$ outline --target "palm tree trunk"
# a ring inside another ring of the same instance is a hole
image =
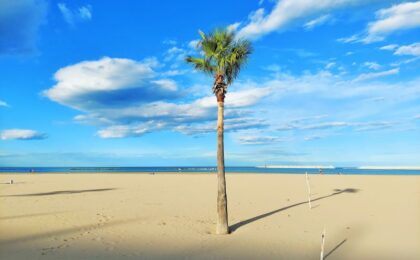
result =
[[[217,210],[218,214],[217,223],[217,227],[216,234],[229,234],[228,219],[227,205],[226,184],[225,177],[224,154],[224,94],[222,98],[218,98],[218,109],[217,132],[217,138],[218,142],[217,153],[217,163],[218,171],[217,175],[218,181],[218,187]]]

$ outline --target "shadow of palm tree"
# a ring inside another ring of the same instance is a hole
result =
[[[275,214],[288,209],[308,203],[308,201],[304,201],[302,202],[296,203],[291,205],[280,208],[260,215],[241,221],[235,224],[230,227],[230,232],[234,232],[239,228],[250,223],[251,223]],[[316,201],[330,197],[344,193],[356,193],[360,190],[359,189],[349,188],[345,189],[334,189],[334,192],[328,195],[327,195],[310,200],[313,202]]]
[[[41,193],[22,194],[10,195],[4,195],[0,196],[1,197],[21,197],[40,196],[56,195],[69,194],[74,194],[83,193],[94,192],[98,192],[114,190],[117,188],[104,188],[102,189],[98,189],[78,190],[73,190],[57,191]]]

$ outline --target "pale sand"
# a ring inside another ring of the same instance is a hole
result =
[[[280,175],[228,174],[227,178],[230,221],[234,233],[224,236],[214,235],[216,207],[216,176],[208,174],[81,174],[19,174],[11,175],[1,174],[0,183],[13,179],[15,184],[0,184],[0,259],[150,259],[154,258],[179,259],[319,259],[321,235],[324,225],[326,229],[325,253],[328,259],[420,259],[420,176],[392,176],[310,175],[312,190],[312,211],[305,202],[307,195],[307,189],[304,175]]]

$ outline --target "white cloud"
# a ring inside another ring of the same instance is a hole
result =
[[[387,45],[380,47],[380,50],[388,50],[392,51],[396,49],[397,47],[398,49],[398,45],[396,44],[389,44],[391,45]]]
[[[171,69],[173,70],[169,70],[162,73],[162,75],[167,76],[174,76],[183,75],[189,72],[189,70],[185,70]]]
[[[91,20],[92,18],[92,7],[89,5],[79,7],[78,9],[73,10],[69,9],[65,3],[58,3],[57,6],[63,16],[64,20],[71,26],[74,26],[76,23]]]
[[[349,125],[348,123],[344,122],[328,122],[326,123],[321,123],[317,124],[309,125],[304,126],[302,129],[321,129],[330,128],[341,127],[345,127]]]
[[[173,46],[166,51],[164,55],[164,61],[167,62],[174,60],[177,61],[183,61],[188,53],[187,50],[185,50],[176,46]]]
[[[350,124],[346,122],[337,121],[331,122],[311,123],[309,123],[305,120],[296,121],[298,120],[292,120],[291,122],[284,124],[277,128],[278,131],[300,130],[315,130],[324,129],[339,128],[348,127]]]
[[[311,30],[316,27],[319,26],[320,26],[332,20],[332,16],[329,14],[325,14],[327,15],[323,15],[304,24],[303,27],[307,30]]]
[[[364,66],[371,69],[375,70],[379,70],[381,67],[382,66],[375,62],[364,62],[363,65]]]
[[[190,103],[173,103],[161,101],[151,102],[140,105],[133,105],[129,103],[124,106],[113,108],[113,107],[89,110],[89,116],[83,115],[78,115],[75,119],[80,122],[86,122],[93,121],[106,124],[114,122],[121,122],[132,121],[130,122],[164,121],[166,126],[170,128],[176,125],[188,123],[198,123],[216,119],[217,102],[214,96],[202,97]],[[253,91],[245,91],[245,93],[237,92],[228,93],[226,101],[226,118],[236,117],[245,114],[239,108],[252,105],[261,99],[263,95],[256,96]],[[243,100],[236,100],[238,98]]]
[[[355,81],[353,82],[368,80],[381,77],[398,74],[399,72],[399,68],[396,68],[388,70],[379,72],[365,73],[361,74],[353,80]]]
[[[160,79],[156,78],[156,73],[153,69],[156,65],[156,61],[152,59],[145,60],[140,62],[128,59],[114,58],[105,57],[95,61],[85,61],[62,68],[55,73],[54,77],[57,82],[53,87],[43,92],[48,98],[61,104],[66,105],[79,110],[85,110],[95,108],[117,106],[131,102],[136,103],[148,102],[154,100],[173,97],[177,95],[177,87],[174,81],[167,79]]]
[[[310,135],[312,136],[308,136],[304,138],[305,141],[309,141],[316,140],[323,138],[323,136],[315,135]]]
[[[398,47],[394,53],[396,55],[405,55],[420,56],[420,44],[419,42],[408,45]]]
[[[234,31],[236,31],[239,27],[241,23],[240,22],[236,22],[236,23],[231,24],[227,26],[227,30],[231,32]]]
[[[330,69],[334,67],[335,65],[336,67],[336,62],[330,62],[326,64],[325,69]]]
[[[8,129],[0,132],[0,139],[3,140],[35,140],[44,139],[47,137],[46,134],[37,132],[37,131],[25,129]]]
[[[395,44],[387,45],[380,48],[382,50],[394,51],[393,54],[398,56],[402,56],[406,55],[410,56],[414,56],[414,57],[407,59],[391,63],[391,66],[398,67],[404,64],[408,64],[417,61],[420,57],[420,42],[415,42],[417,43],[412,43],[414,44],[400,46]]]
[[[415,28],[420,26],[420,1],[415,2],[410,2],[398,4],[391,7],[382,9],[376,12],[377,20],[369,24],[367,30],[367,36],[362,40],[367,43],[381,40],[387,35],[393,33],[397,31]]]
[[[346,120],[363,121],[383,115],[382,120],[390,121],[395,113],[405,114],[409,114],[413,111],[403,112],[420,97],[420,77],[413,80],[402,80],[395,79],[396,83],[391,83],[384,80],[376,81],[360,80],[356,81],[347,79],[348,78],[323,71],[316,73],[305,73],[299,76],[288,75],[284,73],[271,80],[259,82],[259,86],[269,86],[273,88],[272,93],[255,107],[265,110],[257,115],[271,125],[269,129],[288,130],[293,130],[301,124],[313,130],[319,131],[323,129],[339,129],[345,127]],[[334,111],[334,117],[331,121],[318,120],[314,122],[288,122],[291,118],[306,117],[314,113],[321,114],[328,114]],[[381,102],[373,102],[373,98],[381,97]]]
[[[242,130],[253,129],[257,129],[267,127],[268,125],[264,120],[252,118],[248,118],[244,117],[245,118],[229,118],[225,119],[225,124],[224,128],[226,132],[232,132]],[[214,132],[216,131],[216,126],[215,122],[206,122],[208,123],[192,124],[182,124],[175,127],[174,130],[182,133],[188,135],[199,135]]]
[[[347,43],[351,43],[360,41],[361,37],[361,35],[359,34],[355,34],[348,37],[345,37],[337,39],[338,42]]]
[[[97,132],[101,138],[115,138],[139,136],[152,131],[165,130],[172,130],[190,135],[196,135],[214,132],[216,126],[215,121],[217,114],[217,104],[215,96],[208,96],[196,100],[191,103],[179,104],[163,102],[154,102],[139,106],[128,106],[124,108],[110,109],[100,111],[100,116],[92,114],[93,118],[87,118],[88,123],[96,118],[107,124],[104,118],[113,122],[119,122],[124,123],[128,117],[130,121],[139,123],[130,124],[112,125]],[[259,101],[264,95],[256,93],[256,90],[246,90],[242,91],[228,93],[226,100],[225,123],[225,127],[226,131],[235,131],[242,129],[256,128],[266,126],[261,121],[253,118],[238,118],[248,114],[236,109],[252,105]],[[79,116],[78,120],[86,120],[86,118]]]
[[[338,130],[348,128],[352,129],[359,132],[386,129],[394,127],[397,124],[394,122],[385,122],[381,121],[363,122],[345,122],[341,121],[323,122],[309,124],[306,122],[300,122],[298,123],[293,121],[279,127],[277,130],[281,131],[300,130],[300,131],[305,130],[324,130],[324,132],[320,132],[325,134],[325,130],[330,130],[334,129]],[[324,135],[312,135],[304,138],[306,141],[318,139],[326,136]]]
[[[238,137],[237,140],[240,144],[252,145],[271,144],[272,144],[276,143],[280,141],[280,138],[273,136],[264,136],[246,135],[242,135]]]
[[[246,89],[243,90],[229,93],[229,91],[226,95],[226,104],[231,107],[244,107],[253,105],[261,100],[262,98],[267,96],[272,93],[273,89],[270,87],[260,87],[256,88]]]
[[[200,41],[198,40],[193,40],[189,42],[188,45],[191,49],[197,49],[197,47]]]
[[[355,131],[360,131],[358,132],[365,131],[369,131],[385,129],[391,128],[395,126],[397,124],[393,122],[369,122],[367,123],[362,123],[354,124],[355,128]]]
[[[80,7],[78,11],[79,11],[79,15],[81,19],[86,20],[90,20],[92,19],[91,6],[84,6]]]
[[[404,64],[407,64],[412,63],[420,59],[420,56],[418,56],[413,58],[398,61],[396,62],[391,63],[390,65],[394,67],[398,67]]]
[[[63,68],[57,72],[69,70],[65,77],[58,77],[57,84],[44,92],[46,96],[55,101],[82,111],[75,119],[77,122],[96,125],[99,129],[98,136],[104,138],[120,138],[130,136],[140,136],[149,132],[166,130],[195,135],[214,132],[216,126],[217,104],[215,97],[210,92],[208,96],[189,95],[189,88],[178,89],[173,81],[162,77],[159,68],[154,68],[158,62],[153,60],[140,62],[126,59],[105,58],[100,60],[83,62]],[[367,79],[398,73],[398,69],[393,70],[359,75],[358,80],[349,80],[325,70],[316,73],[306,72],[301,75],[292,75],[287,73],[273,74],[266,79],[241,81],[236,82],[228,91],[225,105],[226,131],[237,131],[241,133],[247,129],[275,129],[280,128],[295,129],[295,123],[288,125],[283,123],[283,116],[291,111],[300,110],[299,103],[308,102],[307,96],[317,101],[316,112],[324,114],[331,110],[331,104],[335,104],[334,100],[338,100],[343,109],[337,108],[337,112],[347,116],[326,122],[315,122],[305,123],[305,131],[324,131],[323,129],[338,129],[348,127],[342,118],[354,117],[375,112],[379,114],[382,108],[388,104],[396,104],[419,98],[419,79],[392,84],[381,81],[367,81]],[[377,101],[374,107],[366,108],[367,100],[379,96],[383,98],[379,105]],[[329,108],[324,110],[317,110],[319,106]],[[204,89],[195,85],[190,88]],[[308,115],[306,109],[302,116]],[[288,109],[283,112],[280,108]],[[131,84],[126,82],[136,82]]]
[[[212,95],[197,98],[189,101],[181,100],[180,97],[186,93],[183,89],[180,90],[174,80],[161,76],[169,74],[165,72],[158,72],[154,70],[160,64],[154,59],[139,61],[125,59],[105,57],[99,60],[91,61],[85,61],[65,67],[57,71],[55,75],[57,82],[52,88],[46,90],[42,93],[51,100],[78,110],[85,113],[75,116],[74,121],[96,125],[102,128],[97,135],[104,138],[116,138],[132,136],[140,136],[151,131],[165,130],[173,130],[183,132],[188,132],[182,127],[211,129],[204,125],[216,119],[217,113],[217,105],[216,98]],[[244,128],[260,125],[233,121],[240,116],[250,115],[243,108],[253,105],[271,93],[272,89],[268,87],[258,87],[254,88],[240,87],[238,91],[229,91],[226,96],[226,117],[228,123],[226,129],[231,131]],[[192,131],[203,132],[205,130],[190,130]]]
[[[254,82],[247,82],[245,87],[250,88],[258,87],[261,88],[270,88],[271,92],[267,97],[268,100],[275,100],[276,104],[290,100],[295,100],[299,97],[317,97],[320,102],[325,102],[329,103],[325,99],[331,100],[336,99],[342,100],[351,98],[356,99],[363,99],[374,96],[383,96],[389,99],[397,99],[404,96],[404,99],[414,99],[420,97],[420,79],[416,78],[412,80],[399,81],[394,84],[383,81],[365,81],[361,79],[366,79],[394,74],[398,73],[400,69],[396,68],[393,70],[362,74],[354,78],[360,77],[357,81],[348,79],[342,76],[334,74],[329,71],[321,71],[314,73],[306,72],[301,75],[292,75],[285,72],[279,75],[273,75],[269,80]],[[306,98],[301,101],[307,102]]]
[[[150,121],[145,123],[134,125],[115,125],[102,129],[97,132],[98,136],[105,139],[112,138],[136,137],[137,137],[141,136],[149,132],[158,130],[164,127],[166,125],[162,122],[158,122]]]
[[[270,12],[266,14],[264,9],[260,8],[253,12],[249,16],[249,20],[238,32],[238,36],[246,38],[255,39],[267,34],[278,30],[287,26],[294,21],[319,14],[319,13],[326,12],[331,10],[359,4],[365,4],[372,1],[352,0],[279,0]]]
[[[4,101],[0,100],[0,107],[9,107],[8,103]]]

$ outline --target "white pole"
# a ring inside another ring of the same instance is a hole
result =
[[[308,202],[310,210],[312,208],[311,203],[311,192],[309,180],[307,172],[305,172],[306,180],[307,187],[308,191]]]
[[[324,251],[325,237],[326,233],[325,226],[322,234],[321,248],[320,259],[320,260],[324,260]]]

